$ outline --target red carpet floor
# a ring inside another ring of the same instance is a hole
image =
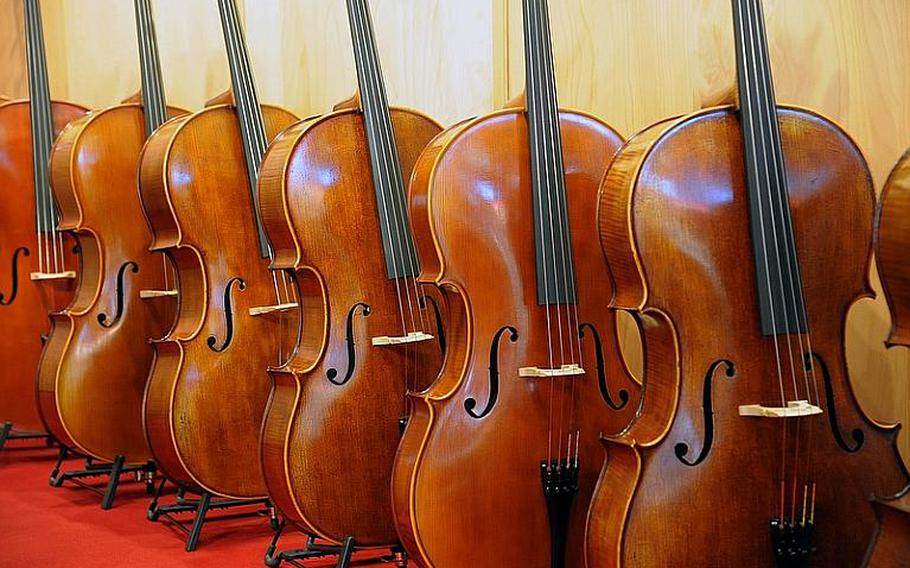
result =
[[[111,510],[103,511],[100,507],[101,497],[92,491],[68,484],[60,488],[50,487],[48,478],[56,458],[56,450],[20,441],[9,442],[6,449],[0,450],[0,567],[93,567],[112,566],[133,568],[148,567],[262,567],[264,553],[270,541],[272,532],[265,517],[250,516],[221,518],[225,512],[212,513],[213,520],[204,526],[197,551],[190,553],[183,551],[185,534],[167,521],[151,522],[145,518],[149,499],[142,484],[131,482],[122,486]],[[355,553],[354,566],[393,566],[379,563],[376,552]],[[305,536],[289,529],[281,539],[281,548],[299,547],[305,543]],[[336,565],[333,558],[307,561],[306,567],[330,567]],[[66,462],[64,469],[80,469],[83,462],[73,459]],[[191,519],[189,514],[179,517],[189,523]]]

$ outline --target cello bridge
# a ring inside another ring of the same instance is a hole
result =
[[[823,410],[819,407],[810,403],[806,400],[797,400],[793,401],[788,401],[787,406],[783,407],[764,406],[759,404],[739,406],[739,415],[746,416],[768,418],[795,418],[813,415],[822,414]]]
[[[381,336],[373,337],[371,341],[373,346],[389,346],[414,343],[435,339],[433,335],[420,331],[416,332],[410,332],[406,335],[402,336]]]
[[[557,377],[582,375],[586,372],[579,364],[567,364],[556,368],[526,367],[519,368],[519,377],[528,378],[536,378]]]

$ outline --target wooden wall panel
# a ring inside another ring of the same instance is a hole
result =
[[[732,84],[735,74],[730,2],[725,0],[551,0],[551,22],[561,104],[595,113],[628,135],[663,117],[692,111]],[[764,0],[778,101],[813,108],[836,120],[855,138],[870,163],[877,191],[910,141],[910,9],[904,0]],[[855,390],[863,407],[874,419],[910,423],[910,351],[898,347],[886,352],[883,343],[891,324],[875,273],[872,277],[878,299],[861,301],[849,312],[847,350]],[[517,92],[523,85],[521,0],[508,1],[508,53],[499,61],[501,70],[508,78],[508,92]],[[910,436],[902,434],[899,441],[905,459],[910,458]]]
[[[492,37],[490,24],[492,8],[491,0],[372,0],[371,6],[389,97],[392,104],[416,108],[447,124],[461,118],[490,110],[492,98]],[[280,101],[300,115],[318,114],[331,109],[334,104],[352,95],[357,88],[345,4],[336,0],[311,0],[307,2],[268,1],[248,2],[245,14],[249,39],[253,49],[258,82],[263,100]]]

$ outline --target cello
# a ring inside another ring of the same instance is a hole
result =
[[[760,0],[732,0],[739,105],[713,108],[658,123],[636,135],[614,159],[602,187],[600,206],[601,241],[618,288],[614,306],[634,312],[645,324],[644,347],[664,369],[646,380],[639,416],[624,433],[604,439],[608,458],[589,512],[587,550],[588,566],[859,566],[875,531],[876,521],[869,500],[906,491],[909,477],[895,446],[897,428],[872,422],[859,407],[850,384],[844,350],[845,319],[854,301],[872,294],[869,281],[874,195],[869,168],[853,140],[838,126],[816,112],[776,104]]]
[[[271,369],[273,388],[263,428],[262,460],[270,495],[285,518],[307,533],[347,547],[394,547],[398,543],[390,506],[389,481],[409,389],[424,389],[436,376],[441,363],[444,337],[445,302],[434,286],[417,283],[420,261],[408,215],[405,185],[420,152],[442,127],[420,112],[389,107],[367,0],[346,0],[360,94],[338,111],[294,125],[278,137],[266,156],[259,188],[262,218],[277,257],[272,268],[293,273],[306,321],[294,354],[286,365]]]
[[[0,182],[4,196],[0,210],[0,322],[5,338],[0,348],[0,420],[3,424],[3,440],[45,430],[37,405],[35,377],[44,340],[49,330],[48,313],[64,307],[72,297],[76,276],[77,258],[72,251],[73,241],[57,230],[57,212],[52,196],[47,173],[51,146],[55,136],[68,123],[86,113],[86,109],[76,104],[51,100],[39,0],[24,0],[28,67],[29,99],[0,102]]]
[[[269,392],[268,365],[282,363],[284,337],[295,337],[298,326],[295,292],[281,274],[269,272],[270,252],[255,205],[255,189],[261,160],[271,137],[296,120],[290,112],[259,104],[247,49],[234,0],[218,0],[236,105],[218,104],[168,122],[150,137],[143,151],[139,173],[141,202],[153,237],[151,250],[164,252],[176,267],[179,295],[176,323],[164,338],[153,341],[155,355],[146,390],[144,413],[145,432],[155,460],[166,476],[183,487],[202,491],[205,503],[214,495],[235,499],[265,498],[266,490],[259,458],[259,432]]]
[[[412,412],[396,458],[392,486],[397,529],[410,556],[424,567],[574,567],[583,566],[585,515],[603,460],[599,434],[620,431],[636,413],[639,385],[626,367],[617,343],[616,314],[607,308],[613,293],[610,276],[599,250],[595,212],[600,179],[623,140],[617,132],[590,114],[558,109],[547,1],[523,0],[526,83],[526,103],[465,122],[444,132],[421,155],[412,178],[410,205],[421,253],[429,258],[422,277],[443,287],[450,306],[447,354],[442,371],[431,387],[413,397]]]
[[[141,297],[142,289],[169,287],[166,282],[174,279],[163,255],[148,251],[149,236],[138,198],[136,175],[143,143],[167,118],[150,0],[134,0],[142,81],[142,103],[124,103],[94,112],[70,123],[58,138],[51,155],[51,183],[61,216],[59,227],[77,242],[81,271],[73,302],[65,309],[51,314],[52,328],[38,372],[39,401],[48,427],[61,444],[100,461],[122,465],[146,463],[151,459],[142,425],[143,394],[153,355],[148,339],[162,336],[172,323],[176,304],[174,296]]]
[[[881,200],[876,220],[875,249],[877,263],[884,293],[891,315],[892,327],[887,342],[888,346],[895,345],[910,346],[910,273],[905,252],[910,241],[908,237],[910,233],[910,150],[900,159],[890,174],[882,191]]]

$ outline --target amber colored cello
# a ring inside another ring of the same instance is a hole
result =
[[[140,297],[142,290],[169,288],[165,256],[148,251],[149,235],[139,203],[136,174],[144,140],[167,119],[150,0],[135,0],[136,18],[142,74],[143,104],[127,103],[100,110],[70,123],[57,140],[51,155],[52,187],[61,212],[60,228],[76,239],[80,253],[81,275],[73,302],[66,309],[52,314],[53,325],[38,372],[39,400],[46,423],[58,441],[87,456],[114,463],[144,463],[151,458],[142,427],[143,394],[153,355],[149,339],[163,336],[172,323],[176,302],[173,296]]]
[[[0,352],[0,421],[7,436],[14,427],[19,433],[44,431],[37,404],[35,379],[44,338],[49,330],[48,312],[63,308],[70,300],[76,279],[77,259],[72,251],[73,241],[56,231],[57,213],[49,186],[47,168],[51,146],[55,136],[67,123],[83,115],[87,109],[71,103],[52,101],[50,97],[39,0],[24,0],[30,99],[6,101],[0,104],[0,185],[3,189],[3,198],[0,202],[0,327],[3,333]]]
[[[445,364],[437,381],[416,399],[397,457],[393,480],[394,507],[399,534],[412,557],[426,567],[582,567],[586,510],[604,459],[599,440],[601,433],[618,432],[634,417],[640,387],[625,367],[616,339],[616,316],[608,308],[612,292],[609,272],[599,252],[595,212],[598,184],[622,138],[603,122],[581,113],[558,109],[547,3],[543,0],[523,1],[527,108],[507,109],[458,125],[437,138],[418,160],[411,186],[411,207],[421,252],[430,258],[423,277],[442,285],[449,299],[450,321]]]
[[[419,261],[407,212],[405,183],[421,150],[442,129],[437,123],[416,111],[389,108],[366,0],[347,0],[362,108],[341,110],[291,127],[271,146],[263,166],[260,193],[263,220],[276,253],[275,268],[295,272],[305,322],[295,355],[285,366],[271,370],[274,386],[263,431],[262,457],[270,495],[286,517],[304,531],[336,543],[362,547],[392,546],[397,543],[389,496],[389,477],[400,434],[399,420],[406,414],[406,390],[425,388],[436,376],[442,359],[444,303],[435,286],[418,285]]]
[[[254,190],[262,156],[271,137],[297,119],[287,111],[259,105],[247,50],[233,0],[218,0],[236,105],[218,104],[166,123],[147,141],[140,165],[140,196],[153,237],[152,250],[165,252],[178,269],[179,304],[176,324],[164,338],[153,342],[155,357],[146,392],[145,423],[148,440],[157,464],[168,477],[183,486],[222,496],[241,499],[265,497],[266,491],[259,459],[259,432],[269,392],[268,366],[281,363],[281,339],[294,336],[297,324],[293,293],[287,282],[269,272],[269,248],[261,230],[254,202]]]
[[[606,439],[608,459],[589,513],[587,557],[588,566],[859,566],[877,526],[869,498],[896,494],[908,485],[908,475],[894,446],[897,429],[870,421],[858,406],[849,381],[844,350],[845,319],[854,301],[872,294],[869,281],[874,195],[868,166],[852,139],[836,125],[812,111],[776,105],[760,0],[733,0],[739,108],[719,107],[657,124],[634,137],[614,160],[602,187],[600,210],[602,244],[617,286],[616,306],[636,312],[645,323],[644,350],[670,372],[656,372],[645,382],[640,415],[624,434]]]
[[[910,150],[901,158],[890,174],[883,189],[876,224],[876,260],[885,296],[891,313],[892,327],[887,344],[910,346],[910,262],[908,262],[907,251],[910,244]]]

